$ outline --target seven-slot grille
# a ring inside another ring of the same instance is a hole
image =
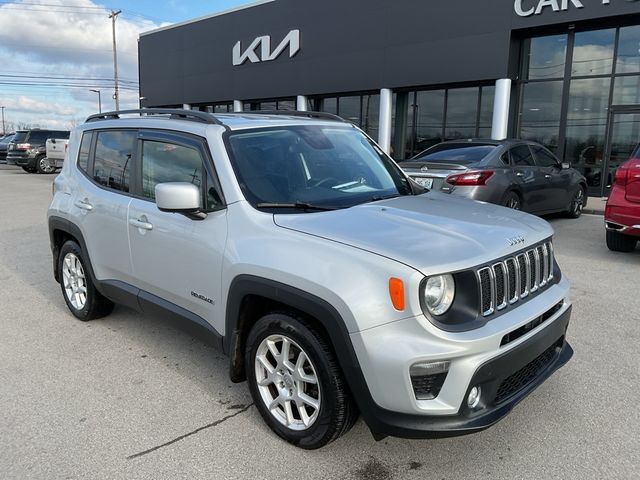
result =
[[[484,267],[477,271],[480,288],[481,310],[483,316],[488,316],[522,299],[544,287],[553,279],[553,268],[554,260],[552,242],[547,242],[532,249],[527,250],[490,266]]]

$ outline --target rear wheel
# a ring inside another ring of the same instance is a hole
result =
[[[317,449],[336,439],[351,428],[358,416],[356,408],[349,395],[336,359],[326,340],[304,321],[285,314],[269,314],[259,320],[249,333],[245,355],[246,371],[250,389],[254,402],[264,420],[275,433],[288,442],[305,449]]]
[[[578,186],[578,187],[572,198],[569,208],[566,214],[568,218],[578,218],[581,216],[584,205],[585,195],[585,190],[583,186]]]
[[[97,290],[87,269],[88,264],[80,247],[76,242],[69,240],[61,248],[58,260],[58,272],[63,296],[71,313],[82,321],[86,321],[106,316],[112,311],[114,304],[106,298]]]
[[[607,230],[606,233],[606,240],[607,246],[611,251],[622,252],[632,252],[635,248],[638,241],[637,237],[622,234],[618,232]]]
[[[21,168],[26,172],[29,173],[35,173],[36,171],[36,169],[31,167],[22,166]]]
[[[55,172],[56,168],[46,156],[41,156],[36,159],[36,168],[39,174],[51,174]]]
[[[513,191],[509,191],[506,195],[503,201],[502,205],[509,208],[516,210],[522,210],[522,203],[519,195]]]

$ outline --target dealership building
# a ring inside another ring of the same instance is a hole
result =
[[[182,107],[213,112],[260,110],[315,110],[338,114],[360,126],[396,159],[405,159],[442,140],[474,137],[491,138],[515,137],[539,141],[586,175],[592,195],[606,194],[612,172],[640,140],[640,1],[634,0],[387,0],[269,0],[141,34],[139,42],[140,95],[142,107]]]

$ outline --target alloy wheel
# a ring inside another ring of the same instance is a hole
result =
[[[584,202],[584,192],[583,188],[579,187],[574,196],[572,203],[572,211],[576,216],[580,214],[582,211],[583,206]]]
[[[283,335],[278,334],[267,336],[260,344],[255,355],[255,376],[260,395],[270,414],[280,423],[291,430],[300,431],[310,428],[318,417],[321,404],[321,396],[320,387],[316,370],[309,357],[297,343]]]
[[[87,286],[85,274],[80,260],[74,253],[67,253],[63,260],[62,273],[62,277],[65,295],[75,310],[83,310],[87,300]]]
[[[56,168],[51,165],[51,161],[46,157],[44,157],[39,160],[39,168],[42,173],[49,174],[54,172]]]
[[[520,201],[517,195],[512,195],[508,200],[506,206],[509,208],[516,210],[520,210]]]

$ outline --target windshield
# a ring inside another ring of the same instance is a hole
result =
[[[5,144],[6,144],[10,143],[13,138],[13,136],[11,135],[5,137],[0,140],[0,143]]]
[[[417,160],[438,163],[452,163],[466,165],[479,162],[492,152],[498,146],[483,144],[440,144],[432,147],[417,155],[411,161]]]
[[[362,133],[353,127],[287,126],[229,133],[227,137],[234,170],[246,199],[258,208],[276,209],[287,204],[294,209],[288,213],[297,213],[295,207],[308,212],[302,205],[333,208],[346,208],[357,204],[394,196],[412,194],[411,186],[397,165]]]

